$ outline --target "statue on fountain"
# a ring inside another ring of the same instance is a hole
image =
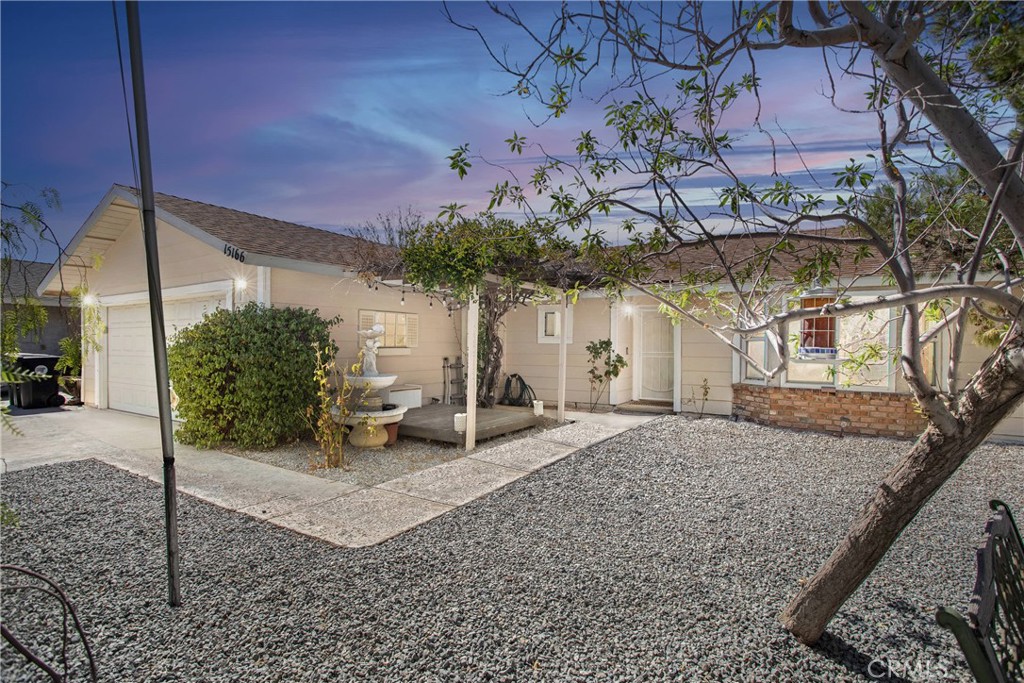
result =
[[[378,350],[382,345],[380,338],[384,335],[385,329],[382,324],[377,323],[367,330],[358,330],[357,333],[363,341],[362,348],[362,356],[361,375],[365,377],[375,376],[379,375],[376,364]]]
[[[352,428],[349,438],[351,444],[361,448],[379,448],[397,438],[397,426],[390,431],[384,427],[400,423],[408,407],[391,405],[384,407],[382,397],[377,394],[379,390],[392,386],[398,378],[395,374],[380,374],[377,369],[376,362],[379,349],[383,346],[384,326],[378,323],[366,330],[356,330],[360,338],[361,370],[359,375],[345,374],[345,380],[353,385],[357,393],[349,410],[343,413],[337,405],[332,410],[335,421]]]

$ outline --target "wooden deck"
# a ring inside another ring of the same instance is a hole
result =
[[[464,406],[433,404],[416,409],[409,409],[399,424],[398,437],[412,437],[458,444],[465,444],[465,435],[454,431],[454,414],[467,411]],[[478,441],[529,428],[541,422],[542,418],[534,416],[529,408],[501,408],[488,409],[478,408],[476,437]]]

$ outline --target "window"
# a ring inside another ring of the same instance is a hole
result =
[[[537,307],[538,315],[538,343],[560,343],[563,330],[561,305],[543,305]],[[565,323],[566,343],[571,345],[573,333],[573,309],[570,305],[566,310],[566,319]]]
[[[384,326],[384,335],[381,339],[383,349],[398,349],[413,348],[418,346],[418,315],[399,312],[359,310],[359,330],[368,329],[377,323]]]
[[[560,333],[560,316],[558,312],[552,311],[547,311],[544,313],[543,334],[546,337],[557,337]]]
[[[764,368],[767,364],[767,342],[765,336],[760,336],[746,339],[745,344],[745,351],[750,358],[756,361]],[[745,381],[755,381],[762,382],[765,380],[765,376],[754,368],[751,364],[742,358],[742,379]]]
[[[802,320],[799,341],[799,354],[806,357],[834,358],[836,353],[836,316],[821,316]],[[835,302],[835,297],[803,297],[800,301],[801,308],[808,309],[820,309],[824,306]]]

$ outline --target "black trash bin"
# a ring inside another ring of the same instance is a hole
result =
[[[28,409],[62,406],[65,399],[59,392],[58,375],[55,366],[60,356],[41,354],[19,354],[17,358],[18,367],[29,372],[38,372],[50,375],[45,379],[41,379],[22,382],[11,386],[12,402],[15,406]]]

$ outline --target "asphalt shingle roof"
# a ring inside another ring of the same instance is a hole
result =
[[[339,266],[357,266],[360,261],[356,254],[370,245],[363,239],[330,231],[157,192],[154,197],[157,207],[166,211],[211,235],[245,251],[265,255]],[[133,188],[122,186],[125,190],[137,194]]]
[[[162,193],[155,193],[158,207],[223,241],[251,253],[352,268],[370,267],[366,255],[387,247],[356,237]],[[682,244],[670,254],[661,257],[651,264],[655,267],[655,279],[665,282],[683,280],[688,273],[701,272],[713,278],[724,273],[723,264],[714,248],[706,241]],[[779,235],[766,233],[744,233],[715,237],[714,242],[725,255],[725,260],[734,270],[758,261],[758,256],[778,243]],[[805,239],[797,232],[790,235],[791,251],[777,249],[772,252],[772,272],[778,277],[791,276],[796,269],[823,246],[819,241]],[[862,276],[885,272],[884,259],[872,250],[867,256],[856,258],[856,246],[826,245],[839,250],[839,267],[836,274],[842,276]],[[817,231],[817,234],[829,234],[832,230]],[[122,186],[126,190],[135,193],[134,189]]]
[[[877,275],[887,271],[884,258],[872,249],[867,254],[859,255],[856,245],[825,243],[793,232],[789,237],[790,250],[772,249],[780,242],[780,236],[772,233],[740,233],[717,237],[714,241],[725,261],[708,241],[689,243],[681,246],[672,253],[657,260],[657,279],[664,281],[681,280],[689,273],[703,273],[711,277],[724,275],[724,262],[735,272],[751,264],[759,271],[759,264],[765,254],[771,251],[771,272],[777,277],[790,277],[811,259],[823,248],[837,251],[838,266],[834,275],[845,277]],[[815,232],[822,236],[840,234],[835,230]]]
[[[9,273],[5,261],[2,275],[3,283],[3,301],[8,302],[28,296],[36,298],[36,289],[53,265],[49,263],[11,259]]]

